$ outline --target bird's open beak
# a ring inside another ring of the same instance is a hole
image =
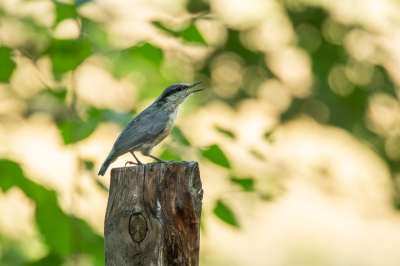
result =
[[[188,87],[188,92],[188,93],[192,94],[196,92],[198,92],[204,90],[204,89],[205,88],[201,89],[190,91],[189,90],[190,89],[203,82],[201,81],[202,82],[198,82],[193,84]]]

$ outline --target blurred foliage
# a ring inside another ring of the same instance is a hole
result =
[[[83,253],[91,256],[95,265],[104,265],[103,238],[92,231],[85,221],[69,215],[63,212],[59,206],[57,200],[57,196],[55,192],[35,183],[26,177],[19,165],[14,162],[7,160],[0,160],[0,167],[1,171],[0,186],[4,193],[13,187],[17,187],[21,189],[26,196],[35,202],[36,208],[35,216],[37,226],[44,239],[45,244],[49,246],[50,251],[48,255],[39,261],[33,262],[28,265],[59,265],[71,255]],[[0,256],[0,262],[4,259]]]
[[[114,75],[118,77],[122,77],[128,74],[133,71],[153,72],[157,72],[161,64],[163,59],[163,55],[161,50],[151,45],[151,44],[146,43],[137,47],[133,47],[122,51],[118,54],[114,60]]]
[[[239,227],[239,224],[232,210],[224,203],[220,200],[217,200],[213,211],[215,215],[223,221],[235,227]]]
[[[200,44],[205,44],[205,42],[203,38],[197,29],[193,22],[187,27],[184,29],[180,31],[174,31],[163,26],[162,23],[161,23],[157,21],[153,21],[152,24],[163,31],[170,34],[175,37],[182,37],[185,41]]]
[[[184,145],[190,145],[189,141],[186,138],[178,126],[174,126],[171,132],[171,134],[175,140],[176,140],[180,143]]]
[[[168,161],[174,160],[175,161],[180,161],[182,160],[180,156],[176,155],[170,147],[169,149],[165,150],[160,157],[164,158],[162,159]]]
[[[66,3],[55,2],[56,8],[56,25],[65,19],[70,19],[68,18],[74,19],[78,17],[78,13],[77,13],[75,5],[65,4]]]
[[[52,70],[56,84],[50,88],[43,84],[43,90],[25,100],[27,109],[24,115],[28,118],[36,113],[45,113],[52,117],[66,146],[88,138],[101,122],[114,122],[122,127],[128,123],[136,113],[136,107],[130,112],[122,114],[114,110],[100,109],[85,103],[84,112],[78,111],[77,104],[82,102],[74,89],[68,88],[60,81],[67,75],[73,75],[75,70],[92,55],[101,55],[109,59],[108,69],[116,79],[124,79],[133,72],[141,73],[146,78],[139,96],[139,100],[152,99],[158,96],[160,90],[175,82],[183,82],[175,77],[165,77],[166,50],[149,42],[143,42],[128,48],[115,48],[110,42],[111,37],[102,22],[97,22],[81,15],[77,8],[91,0],[76,0],[74,4],[54,1],[55,22],[50,30],[32,19],[19,17],[0,9],[0,19],[16,19],[27,33],[25,42],[12,47],[0,46],[0,83],[9,83],[16,68],[15,57],[21,54],[32,60],[35,65],[40,57],[49,57],[52,63]],[[373,64],[373,71],[381,80],[379,87],[371,89],[369,84],[351,84],[352,90],[342,95],[334,92],[330,87],[328,78],[333,68],[339,65],[345,65],[353,59],[346,50],[343,43],[345,36],[360,25],[343,25],[330,15],[327,10],[303,3],[301,8],[292,8],[289,1],[280,1],[285,14],[288,18],[298,39],[292,45],[307,53],[311,61],[313,79],[313,92],[305,97],[294,97],[290,105],[281,115],[281,124],[305,114],[318,122],[343,128],[362,141],[367,143],[379,154],[389,167],[393,177],[400,172],[400,166],[397,160],[387,157],[384,145],[386,138],[369,129],[366,125],[364,119],[369,98],[377,91],[384,92],[396,97],[393,83],[384,67]],[[0,265],[60,265],[77,254],[86,254],[90,256],[94,265],[104,265],[103,238],[92,231],[86,222],[63,212],[57,201],[57,195],[54,191],[37,184],[26,177],[18,164],[7,160],[0,160],[0,187],[5,194],[11,187],[17,187],[36,204],[35,219],[37,227],[43,237],[43,242],[48,248],[48,254],[38,261],[26,261],[14,244],[6,245],[6,240],[0,239],[2,250],[0,257]],[[244,79],[237,92],[228,97],[223,97],[212,91],[205,101],[221,100],[235,108],[244,99],[256,97],[256,92],[248,88],[257,87],[262,79],[278,79],[269,68],[265,61],[266,54],[249,48],[243,40],[243,34],[247,32],[225,26],[226,38],[223,43],[213,47],[209,46],[196,25],[202,14],[210,12],[210,5],[204,1],[191,0],[187,2],[187,11],[198,16],[178,25],[171,25],[169,21],[150,21],[149,25],[159,30],[162,34],[181,42],[185,45],[205,47],[209,49],[209,54],[201,64],[196,65],[194,76],[211,80],[213,60],[222,54],[233,53],[244,69],[258,69],[251,73],[251,78]],[[234,171],[229,159],[219,145],[216,144],[198,151],[200,156],[230,172]],[[80,33],[77,39],[61,40],[52,36],[52,29],[67,19],[79,21]],[[212,212],[223,221],[232,226],[239,227],[238,220],[226,201],[217,198]],[[257,190],[257,184],[252,177],[242,179],[230,178],[231,183],[246,192]],[[175,126],[171,134],[174,141],[180,148],[189,148],[191,144],[179,128]],[[160,157],[166,160],[182,160],[181,156],[175,147],[169,146]],[[335,24],[338,33],[333,41],[324,35],[324,28],[329,21]],[[222,126],[215,126],[216,131],[231,141],[237,140],[235,134]],[[82,171],[90,171],[94,177],[98,170],[90,160],[82,160]],[[400,209],[397,187],[394,186],[394,205]],[[249,150],[259,160],[265,160],[262,154],[255,150]],[[271,132],[266,132],[264,139],[272,143]],[[260,193],[262,199],[271,200],[273,196]],[[328,110],[329,116],[322,116],[321,106]],[[101,182],[95,178],[96,182],[102,189],[107,190]],[[202,230],[204,230],[204,222],[202,218]]]
[[[52,42],[44,54],[49,55],[51,60],[53,64],[53,70],[54,74],[61,74],[66,72],[72,70],[76,69],[91,53],[91,47],[89,43],[84,41],[76,40],[53,40]]]
[[[215,128],[221,133],[233,139],[235,139],[235,138],[234,134],[230,131],[225,129],[219,128],[221,127],[216,126]]]
[[[2,47],[0,47],[0,63],[1,61],[0,68],[0,82],[8,82],[11,75],[16,65],[12,59],[10,58],[11,56],[11,48],[4,46]]]
[[[240,186],[244,191],[253,191],[254,189],[254,180],[251,178],[245,178],[241,179],[237,178],[231,178],[231,181],[236,184]]]
[[[211,145],[207,150],[203,151],[202,155],[206,158],[210,160],[212,162],[218,165],[228,168],[230,168],[230,164],[228,160],[221,149],[220,149],[218,145]]]

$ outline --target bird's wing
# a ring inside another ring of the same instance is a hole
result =
[[[117,139],[114,145],[114,156],[119,156],[129,151],[134,148],[139,146],[155,138],[164,131],[169,118],[168,114],[165,112],[160,110],[156,111],[147,109],[136,117],[126,126]]]

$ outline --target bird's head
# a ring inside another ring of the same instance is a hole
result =
[[[191,85],[190,84],[178,83],[172,85],[166,88],[163,92],[158,98],[157,101],[159,102],[163,102],[171,104],[176,105],[176,106],[180,104],[187,98],[194,93],[197,92],[204,90],[205,89],[191,90],[190,89],[203,82],[198,82]]]

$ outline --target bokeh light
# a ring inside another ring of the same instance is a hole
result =
[[[157,98],[164,88],[176,82],[192,83],[201,81],[205,90],[191,97],[181,105],[175,127],[170,136],[154,149],[154,154],[166,160],[191,160],[199,162],[204,191],[201,235],[200,266],[238,266],[249,265],[300,266],[341,265],[400,266],[400,73],[400,7],[396,0],[339,0],[331,1],[283,0],[194,0],[180,1],[44,0],[40,1],[2,0],[0,4],[0,213],[0,265],[10,266],[29,265],[104,265],[103,226],[108,194],[110,171],[103,177],[96,174],[124,126]],[[132,156],[125,153],[109,168],[122,167]],[[146,163],[153,160],[139,156]]]

